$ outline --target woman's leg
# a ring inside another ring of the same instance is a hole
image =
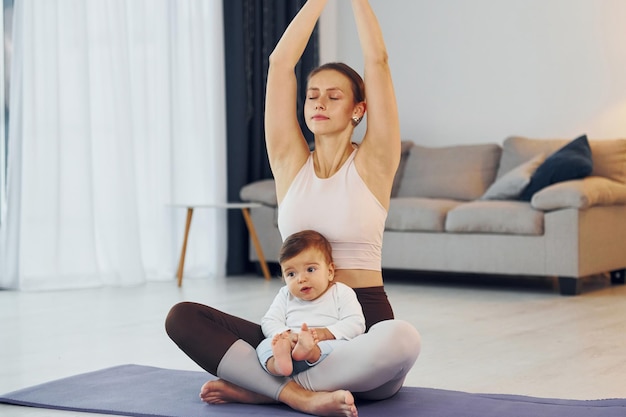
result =
[[[237,401],[244,402],[265,402],[277,399],[279,393],[287,380],[269,375],[260,365],[255,348],[264,338],[262,331],[259,325],[201,304],[184,302],[176,305],[171,309],[166,320],[166,330],[171,339],[195,362],[210,373],[232,383],[226,387],[222,382],[209,381],[202,389],[201,396],[210,394],[210,391],[223,390],[226,397],[217,402]],[[252,392],[235,392],[238,386]],[[259,396],[251,393],[261,394],[269,398],[262,401]],[[238,395],[229,397],[229,393]]]
[[[205,401],[217,403],[233,401],[255,403],[268,402],[274,398],[302,412],[325,416],[356,416],[353,394],[343,389],[350,389],[360,393],[364,398],[379,399],[386,398],[396,393],[419,353],[419,333],[408,323],[392,320],[393,315],[382,287],[377,289],[358,289],[368,325],[377,320],[389,320],[370,330],[371,335],[362,335],[340,347],[320,364],[301,374],[300,385],[296,382],[270,376],[261,368],[254,348],[263,338],[260,326],[200,304],[180,303],[172,309],[166,323],[168,333],[178,346],[204,369],[229,381],[209,381],[203,388]],[[370,372],[354,372],[357,366],[365,370],[371,368]],[[205,388],[208,383],[214,386]]]
[[[354,290],[357,296],[358,300],[362,307],[366,322],[366,333],[370,328],[371,326],[381,321],[390,320],[394,318],[394,314],[383,286],[376,287],[356,288]]]
[[[369,329],[367,333],[339,346],[321,363],[305,372],[296,375],[293,380],[308,390],[329,391],[340,389],[351,390],[357,397],[371,399],[383,399],[392,396],[401,388],[405,377],[412,367],[419,354],[421,346],[420,335],[414,327],[406,321],[392,320],[393,314],[385,293],[383,287],[355,289],[362,305]],[[371,325],[374,320],[378,320],[377,324]]]
[[[255,348],[264,338],[260,325],[228,314],[202,304],[187,302],[177,303],[170,311],[165,322],[166,330],[171,339],[196,363],[211,374],[216,375],[219,364],[226,353],[239,338]]]
[[[207,371],[224,379],[208,381],[202,388],[201,397],[204,401],[216,404],[230,402],[253,403],[266,403],[278,400],[299,411],[320,416],[356,416],[356,409],[353,396],[348,392],[343,390],[332,392],[312,392],[306,390],[288,378],[280,378],[271,376],[261,367],[254,347],[264,338],[260,326],[200,304],[190,303],[179,303],[172,308],[166,320],[166,329],[170,337],[186,354]]]
[[[362,397],[370,399],[380,399],[387,398],[395,394],[401,387],[405,377],[412,367],[420,352],[420,336],[416,329],[407,322],[399,320],[388,320],[375,324],[368,332],[337,347],[324,361],[312,368],[293,377],[294,381],[306,389],[314,391],[331,391],[339,389],[345,389],[351,391],[357,397]]]

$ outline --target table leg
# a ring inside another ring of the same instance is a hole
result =
[[[191,222],[193,213],[193,208],[188,206],[187,210],[186,223],[183,243],[179,262],[177,274],[178,282],[178,287],[182,286],[183,273],[187,244],[190,227]]]
[[[271,280],[271,275],[264,256],[254,225],[249,212],[249,208],[242,208],[242,213],[245,221],[251,238],[254,245],[259,262],[266,280]]]

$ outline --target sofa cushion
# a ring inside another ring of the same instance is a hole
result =
[[[604,205],[626,204],[626,184],[621,183],[602,177],[596,176],[592,176],[580,180],[576,180],[557,183],[543,189],[535,194],[532,198],[531,203],[532,207],[541,210],[552,210],[568,208],[586,209],[593,206]]]
[[[240,191],[240,199],[244,201],[255,202],[274,207],[277,207],[277,199],[275,185],[275,181],[272,179],[266,179],[253,182],[242,187]]]
[[[397,196],[399,187],[402,180],[403,175],[407,160],[411,149],[415,144],[411,141],[401,141],[401,157],[399,165],[396,173],[394,177],[391,195],[392,199]]]
[[[459,201],[444,199],[412,198],[391,198],[385,229],[387,230],[410,231],[444,232],[446,213],[463,202]]]
[[[511,136],[503,141],[503,150],[497,177],[499,178],[522,163],[541,153],[550,155],[567,143],[567,139],[533,139],[517,136]],[[619,182],[626,183],[626,139],[593,139],[589,141],[592,154],[593,166],[592,176],[602,176]]]
[[[480,144],[478,145],[463,145],[433,148],[415,145],[411,148],[398,192],[398,197],[416,197],[437,198],[457,200],[473,200],[479,198],[493,181],[496,174],[502,150],[498,144]]]
[[[567,144],[548,157],[537,169],[531,177],[530,182],[520,195],[520,199],[524,201],[530,201],[533,195],[538,191],[552,184],[564,181],[583,178],[591,174],[593,167],[593,163],[591,155],[591,151],[586,134],[582,135]]]
[[[533,210],[529,203],[518,201],[483,201],[479,200],[462,204],[449,211],[446,219],[445,228],[447,232],[470,233],[489,233],[531,235],[542,235],[544,230],[543,211]]]
[[[545,161],[545,154],[541,153],[528,161],[523,163],[496,180],[488,189],[481,199],[486,200],[514,200],[518,198],[530,181],[531,177],[539,166]]]

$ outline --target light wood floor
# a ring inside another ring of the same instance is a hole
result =
[[[582,295],[574,297],[559,296],[552,279],[492,278],[395,274],[387,277],[387,291],[397,316],[412,322],[422,335],[424,349],[406,381],[406,385],[475,392],[502,393],[558,398],[587,399],[626,397],[626,286],[612,286],[606,276],[585,279]],[[186,279],[180,290],[175,282],[153,283],[131,288],[112,288],[51,292],[20,292],[0,291],[0,394],[59,378],[112,366],[130,363],[177,369],[201,370],[177,349],[164,333],[163,322],[169,308],[178,301],[187,300],[202,302],[255,321],[263,314],[281,283],[278,279],[267,282],[256,276],[203,279]],[[0,416],[89,416],[85,414],[0,405]]]

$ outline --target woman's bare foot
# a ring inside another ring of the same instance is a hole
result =
[[[358,412],[352,395],[349,391],[341,390],[330,392],[319,392],[307,391],[292,380],[280,394],[280,400],[295,410],[318,416],[339,417],[358,417]],[[211,404],[239,403],[254,404],[272,404],[278,402],[270,398],[247,390],[222,379],[207,381],[201,388],[200,397],[204,402]]]
[[[291,349],[291,336],[289,332],[285,332],[274,336],[271,343],[272,347],[273,357],[269,359],[266,365],[271,374],[278,376],[290,376],[293,371],[293,367]]]
[[[202,387],[199,395],[202,401],[211,404],[237,403],[258,404],[277,403],[273,399],[247,390],[222,379],[207,381]]]
[[[298,411],[318,416],[337,417],[358,417],[358,411],[355,404],[353,395],[349,391],[343,390],[339,390],[332,392],[319,392],[307,391],[293,381],[290,381],[281,392],[279,399],[281,401]]]
[[[349,391],[339,390],[338,391],[317,393],[317,398],[313,398],[311,406],[313,407],[310,413],[317,416],[344,417],[358,417],[358,412],[352,395]]]
[[[306,360],[312,363],[318,361],[321,355],[321,351],[317,346],[319,340],[315,329],[309,329],[306,323],[302,323],[301,331],[298,334],[298,340],[291,354],[294,360],[301,361]]]

